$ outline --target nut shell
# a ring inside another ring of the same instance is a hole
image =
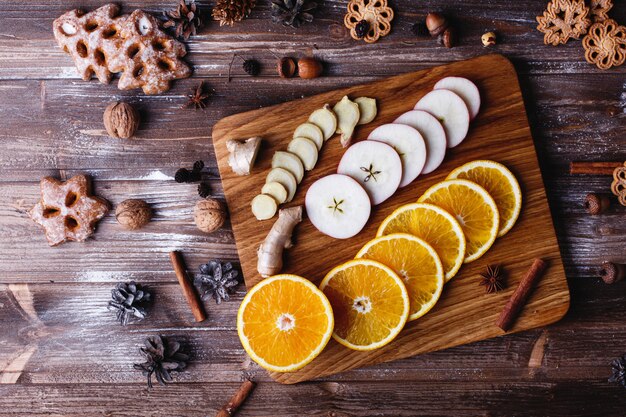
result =
[[[488,47],[493,46],[497,43],[497,38],[495,32],[485,32],[481,37],[481,39],[483,46]]]
[[[194,221],[198,229],[206,233],[211,233],[220,228],[224,223],[227,217],[227,212],[224,206],[220,201],[212,199],[206,199],[197,202],[194,209]]]
[[[447,19],[442,15],[438,13],[429,13],[426,18],[426,26],[429,32],[432,37],[436,37],[440,35],[449,27],[449,23]]]
[[[438,39],[441,44],[447,48],[451,48],[455,46],[457,41],[456,32],[452,27],[449,27],[440,35]]]
[[[280,77],[285,78],[290,78],[294,76],[296,69],[296,63],[292,58],[288,57],[284,57],[279,60],[277,66],[277,70]]]
[[[126,229],[131,230],[135,230],[140,228],[149,223],[152,217],[152,209],[145,201],[137,199],[129,199],[123,201],[116,207],[115,216],[118,223]]]
[[[311,79],[319,77],[323,71],[323,67],[321,62],[314,58],[306,57],[298,60],[298,74],[300,78],[307,79]]]
[[[104,125],[107,132],[111,137],[120,138],[131,138],[139,127],[140,119],[139,113],[128,103],[116,102],[108,105],[104,112],[103,119]]]

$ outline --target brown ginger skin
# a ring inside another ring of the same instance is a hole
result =
[[[311,79],[319,77],[323,71],[323,67],[321,62],[314,58],[309,57],[305,57],[298,61],[298,74],[300,78],[307,79]]]
[[[220,201],[213,199],[206,199],[197,202],[194,209],[194,221],[198,229],[206,233],[211,233],[222,227],[226,220],[227,216],[227,212],[224,206]]]
[[[129,138],[134,135],[139,126],[140,120],[140,116],[136,109],[127,103],[117,102],[108,105],[104,112],[103,119],[104,125],[107,132],[111,137],[118,138]]]
[[[144,226],[151,221],[152,213],[151,207],[144,201],[139,199],[129,199],[123,201],[116,207],[115,214],[116,219],[120,225],[129,230],[135,230]]]

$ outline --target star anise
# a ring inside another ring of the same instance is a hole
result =
[[[486,292],[489,293],[494,293],[499,291],[505,288],[505,284],[503,271],[499,265],[489,265],[486,272],[480,273],[481,279],[480,285],[485,286]]]
[[[192,94],[188,95],[188,102],[182,108],[188,108],[203,109],[207,107],[206,100],[209,98],[210,94],[204,91],[204,81],[202,81],[193,91],[192,89]]]

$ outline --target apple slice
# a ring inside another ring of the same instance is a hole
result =
[[[322,148],[324,141],[324,135],[320,128],[316,125],[312,123],[307,122],[299,125],[295,130],[293,134],[293,138],[300,137],[304,137],[311,140],[316,144],[318,151]]]
[[[337,127],[337,117],[331,109],[329,104],[325,104],[323,108],[315,110],[309,117],[308,122],[312,123],[320,128],[324,136],[324,140],[328,140],[335,132]]]
[[[474,119],[479,111],[481,103],[480,93],[476,85],[471,81],[465,78],[459,77],[447,77],[440,80],[435,84],[434,89],[446,89],[451,91],[458,95],[465,103],[470,113],[470,119]]]
[[[274,198],[277,204],[281,204],[287,201],[288,195],[286,188],[281,184],[277,182],[273,181],[274,182],[269,182],[263,185],[261,192],[262,194],[266,194]]]
[[[422,172],[427,156],[427,152],[424,140],[418,130],[405,124],[400,124],[395,123],[382,125],[371,132],[367,139],[382,142],[392,146],[400,156],[402,163],[402,177],[399,187],[403,187],[409,184]]]
[[[318,180],[309,187],[305,199],[305,205],[307,216],[315,227],[322,233],[337,239],[346,239],[354,236],[360,232],[368,221],[371,211],[371,206],[369,196],[360,184],[349,176],[337,174],[332,174]]]
[[[339,163],[337,173],[347,175],[356,180],[365,189],[374,205],[380,204],[394,194],[400,183],[402,176],[402,162],[397,152],[390,146],[382,142],[366,140],[356,143],[347,149]]]
[[[292,139],[288,145],[288,151],[291,153],[296,155],[302,161],[304,168],[308,171],[312,170],[315,166],[317,162],[318,158],[318,151],[316,146],[314,142],[309,139],[302,137],[297,137]]]
[[[304,175],[304,167],[302,162],[300,158],[296,155],[290,152],[282,151],[276,151],[272,157],[271,168],[283,168],[287,170],[294,175],[298,184],[301,182]]]
[[[419,110],[412,110],[405,113],[396,119],[393,123],[400,123],[408,125],[420,132],[425,142],[426,148],[426,160],[421,174],[427,174],[435,170],[443,162],[446,152],[447,144],[445,131],[439,121],[428,112]]]
[[[266,178],[266,184],[272,182],[277,182],[282,185],[286,189],[288,194],[287,198],[285,202],[290,202],[293,198],[297,189],[297,183],[296,179],[292,173],[287,170],[283,168],[272,168],[269,172]]]
[[[469,111],[463,100],[456,94],[449,90],[441,89],[430,91],[415,106],[415,110],[424,110],[436,117],[443,127],[446,133],[447,143],[448,148],[452,148],[460,144],[466,136],[469,128]]]

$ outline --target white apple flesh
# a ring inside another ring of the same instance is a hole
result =
[[[402,177],[399,187],[403,187],[409,184],[419,176],[423,169],[427,155],[426,145],[419,131],[409,125],[393,123],[382,125],[371,132],[367,139],[382,142],[392,146],[400,156],[402,163]]]
[[[440,80],[435,84],[434,89],[447,89],[459,95],[468,108],[470,115],[470,119],[474,119],[478,114],[481,104],[481,100],[480,93],[476,85],[471,81],[462,77],[447,77]]]
[[[347,149],[339,163],[337,173],[347,175],[356,180],[365,190],[369,196],[372,204],[376,205],[383,202],[393,195],[399,186],[402,176],[402,161],[394,148],[382,142],[366,140],[354,144]]]
[[[361,185],[349,176],[337,174],[332,174],[318,180],[309,187],[305,199],[305,205],[307,216],[312,223],[320,232],[337,239],[346,239],[354,236],[360,232],[368,221],[371,211],[370,199]]]
[[[463,100],[456,94],[449,90],[444,89],[432,90],[427,94],[416,104],[415,109],[426,111],[437,118],[442,125],[446,133],[447,143],[448,148],[452,148],[460,144],[465,138],[468,132],[470,119],[468,109]]]
[[[446,136],[444,128],[438,120],[428,112],[419,110],[410,110],[399,117],[392,123],[400,123],[408,125],[420,132],[425,142],[426,148],[426,160],[421,174],[427,174],[432,172],[441,165],[445,157],[447,146]]]

